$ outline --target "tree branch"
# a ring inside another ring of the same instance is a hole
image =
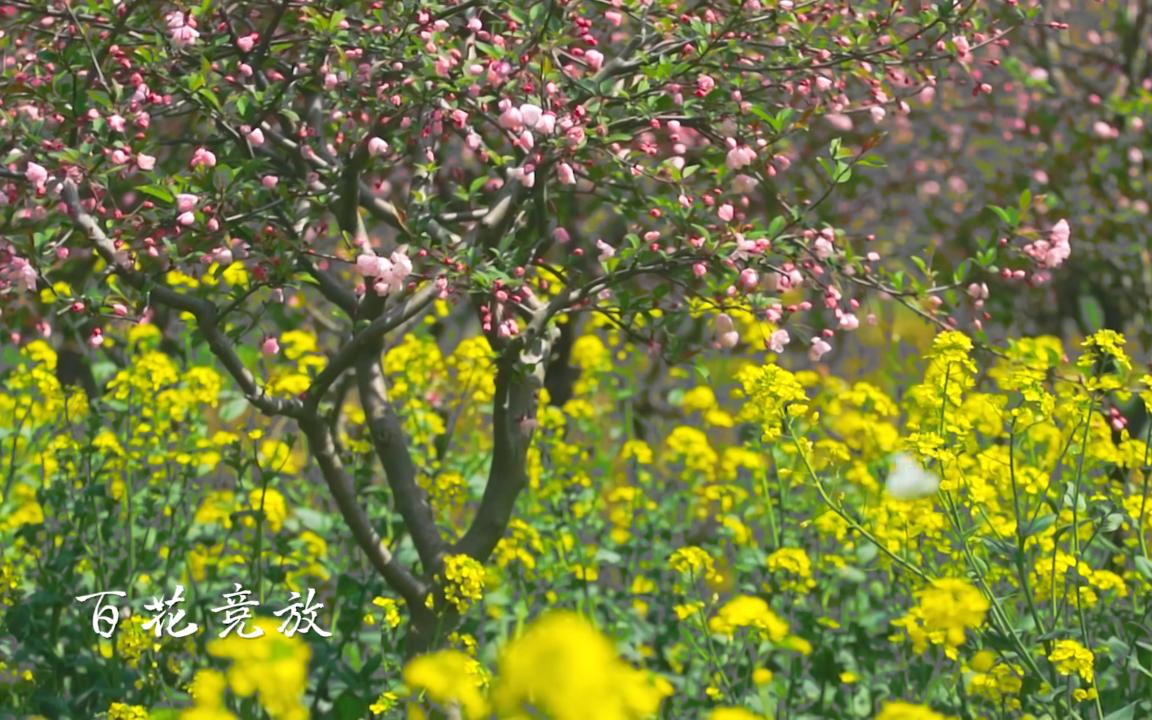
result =
[[[305,394],[304,409],[309,412],[313,411],[332,384],[363,355],[371,353],[372,349],[379,346],[379,341],[389,332],[424,310],[436,298],[437,288],[432,284],[427,284],[414,294],[375,319],[358,333],[344,346],[337,353],[311,384]],[[377,357],[381,351],[376,350]]]
[[[493,405],[494,445],[489,475],[481,502],[467,531],[452,549],[452,553],[463,553],[483,562],[487,560],[506,531],[518,496],[528,483],[526,460],[534,429],[540,389],[543,385],[546,356],[552,340],[541,337],[535,350],[538,362],[529,365],[514,353],[505,354],[498,362]]]
[[[298,416],[303,405],[296,398],[280,399],[268,397],[236,353],[231,342],[219,327],[219,310],[215,305],[207,301],[180,293],[155,281],[136,269],[126,254],[117,250],[114,243],[102,229],[96,219],[84,210],[77,185],[70,179],[64,179],[61,189],[62,198],[79,227],[86,233],[100,255],[111,268],[132,287],[175,309],[191,313],[195,317],[197,327],[204,336],[211,350],[240,387],[249,401],[267,415]]]
[[[372,526],[366,513],[356,499],[353,483],[343,469],[336,450],[331,431],[319,418],[309,413],[299,417],[299,424],[307,439],[312,454],[316,459],[322,474],[341,514],[351,530],[355,541],[367,555],[373,566],[385,579],[387,583],[403,597],[410,607],[420,608],[428,589],[407,568],[397,562]]]
[[[361,404],[366,416],[374,449],[381,462],[398,510],[415,545],[425,573],[433,574],[438,570],[444,551],[444,543],[436,524],[434,514],[426,493],[415,480],[417,472],[408,448],[401,422],[388,398],[385,380],[380,361],[382,342],[378,339],[356,356],[356,373]]]

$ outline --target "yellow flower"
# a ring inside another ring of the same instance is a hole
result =
[[[763,441],[771,442],[780,436],[785,417],[803,416],[808,410],[808,397],[796,375],[775,365],[767,365],[761,367],[747,366],[737,373],[737,378],[741,383],[747,400],[738,417],[742,421],[755,421],[762,427]]]
[[[1068,639],[1055,642],[1052,652],[1048,656],[1049,661],[1052,662],[1057,672],[1064,676],[1078,674],[1087,683],[1092,683],[1094,676],[1094,654],[1077,641]]]
[[[401,618],[398,604],[394,599],[377,596],[373,599],[372,603],[374,606],[382,608],[385,624],[394,629],[401,624]]]
[[[684,575],[688,575],[695,580],[704,579],[708,581],[714,581],[717,577],[714,561],[705,550],[696,546],[688,546],[675,550],[669,557],[669,566],[675,571]]]
[[[395,708],[399,699],[396,693],[385,691],[378,697],[374,703],[369,706],[369,710],[374,714],[381,715]]]
[[[223,674],[216,670],[210,669],[203,669],[197,671],[188,688],[194,702],[193,708],[185,710],[179,716],[180,720],[235,720],[235,716],[224,708],[224,694],[227,682]]]
[[[881,709],[880,713],[875,716],[874,720],[949,720],[948,717],[936,712],[925,706],[913,704],[901,701],[888,701]]]
[[[731,707],[720,707],[712,710],[707,716],[707,720],[763,720],[763,716],[754,713],[746,709]]]
[[[652,463],[653,459],[653,452],[650,446],[642,440],[634,439],[629,439],[623,445],[620,452],[620,457],[626,460],[632,458],[640,465],[647,465]]]
[[[278,533],[282,527],[289,514],[287,502],[281,493],[272,487],[252,489],[249,494],[249,506],[252,510],[262,514],[268,530],[273,533]]]
[[[146,708],[136,705],[130,705],[117,702],[113,702],[107,711],[106,720],[148,720],[149,714]]]
[[[929,644],[943,646],[947,655],[953,659],[957,657],[957,648],[964,643],[966,630],[978,628],[983,622],[990,605],[982,593],[964,580],[949,578],[933,580],[931,585],[918,593],[919,602],[903,617],[892,623],[905,629],[917,653],[924,652]]]
[[[483,673],[476,660],[457,650],[442,650],[414,658],[404,668],[403,679],[408,688],[414,691],[423,691],[432,701],[441,705],[457,704],[467,720],[477,720],[487,714],[488,704],[482,693]]]
[[[485,580],[485,571],[483,565],[470,556],[459,554],[446,556],[444,566],[444,590],[446,599],[454,605],[459,612],[464,612],[468,607],[481,599],[483,595]]]
[[[301,467],[298,462],[293,456],[292,449],[284,442],[273,439],[268,439],[261,443],[258,455],[262,468],[268,471],[273,471],[289,475],[297,473]]]
[[[1123,348],[1126,342],[1125,337],[1114,330],[1104,329],[1091,335],[1083,341],[1082,347],[1085,351],[1077,361],[1077,366],[1086,371],[1093,371],[1097,366],[1111,360],[1116,370],[1127,371],[1132,369],[1131,362]]]
[[[731,637],[741,628],[753,628],[773,642],[779,642],[788,637],[788,626],[769,607],[766,601],[761,598],[753,596],[742,595],[734,598],[726,603],[709,622],[709,629],[713,632]]]
[[[775,576],[781,588],[798,592],[804,592],[814,587],[816,583],[812,578],[811,562],[807,554],[803,549],[795,548],[782,548],[769,555],[766,562],[769,570]]]
[[[666,681],[652,678],[648,673],[635,669],[619,658],[611,641],[603,635],[585,618],[570,612],[552,612],[535,621],[522,636],[509,644],[501,654],[498,673],[492,693],[493,704],[501,717],[510,720],[525,720],[543,715],[553,720],[637,720],[654,715],[671,688]]]
[[[258,627],[264,632],[260,637],[244,638],[234,634],[226,638],[211,640],[206,648],[211,656],[232,660],[226,674],[229,686],[239,697],[250,697],[254,695],[273,720],[305,720],[308,716],[308,707],[302,702],[307,685],[307,673],[311,652],[309,646],[298,636],[289,637],[278,632],[278,622],[273,618],[258,617],[249,623],[249,627]]]

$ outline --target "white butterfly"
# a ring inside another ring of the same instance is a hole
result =
[[[912,500],[927,497],[936,493],[940,484],[940,477],[926,470],[909,454],[901,452],[893,455],[891,459],[892,466],[891,471],[885,482],[885,488],[890,495],[899,500]]]

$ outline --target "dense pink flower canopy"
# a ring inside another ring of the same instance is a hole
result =
[[[87,10],[103,44],[100,67],[70,42],[83,28],[53,10],[43,16],[56,34],[45,39],[29,30],[41,18],[29,9],[8,13],[7,32],[16,49],[5,70],[18,89],[4,100],[3,133],[71,138],[39,143],[2,160],[26,182],[6,181],[8,225],[48,233],[64,215],[90,214],[117,251],[151,273],[175,267],[196,276],[220,261],[242,262],[268,290],[292,284],[295,273],[336,273],[351,291],[362,277],[378,295],[393,294],[433,280],[449,295],[512,290],[483,303],[482,313],[495,317],[523,315],[563,277],[575,308],[603,303],[662,274],[678,289],[656,302],[665,310],[746,304],[772,322],[852,332],[858,325],[850,302],[870,289],[889,290],[876,254],[820,211],[825,196],[872,163],[878,135],[852,146],[838,140],[818,158],[798,154],[804,138],[857,129],[863,111],[877,128],[909,115],[911,99],[964,74],[984,47],[997,43],[1031,13],[918,16],[902,3],[765,5],[758,2],[695,8],[679,3],[576,3],[430,6],[408,15],[380,3],[333,13],[305,3],[283,12],[261,2],[222,12],[176,6],[161,10],[111,4]],[[75,263],[94,249],[70,232],[66,238],[11,250],[49,283],[63,242]],[[1069,249],[1056,233],[1025,248],[1041,270],[1056,269]],[[75,70],[88,99],[83,117],[75,117],[53,81]],[[8,298],[10,330],[42,321],[36,303]],[[64,180],[79,186],[79,204],[59,203]],[[575,241],[558,255],[553,239],[574,229]],[[649,342],[676,345],[657,322]],[[103,292],[93,285],[87,307],[98,313]],[[809,306],[828,310],[828,321],[803,316]],[[586,220],[610,206],[619,220]],[[128,19],[148,30],[119,35]],[[656,307],[628,302],[631,316]],[[400,243],[410,248],[397,263],[393,249]]]

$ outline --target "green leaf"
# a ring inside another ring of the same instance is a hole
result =
[[[701,364],[696,364],[693,369],[705,384],[710,383],[711,378],[709,369]]]
[[[167,203],[172,203],[176,200],[174,194],[163,188],[153,185],[144,185],[137,188],[139,192]]]
[[[1080,318],[1084,323],[1088,332],[1095,332],[1103,328],[1103,309],[1101,303],[1092,294],[1084,294],[1079,297],[1078,302],[1078,307]]]
[[[1103,720],[1133,720],[1135,717],[1135,710],[1141,702],[1137,701],[1124,707],[1114,711],[1105,716]]]
[[[1021,193],[1019,197],[1018,205],[1021,216],[1027,213],[1031,205],[1032,199],[1032,194],[1030,189],[1024,189]]]
[[[1152,560],[1144,556],[1136,556],[1134,560],[1136,568],[1147,580],[1152,580]]]

